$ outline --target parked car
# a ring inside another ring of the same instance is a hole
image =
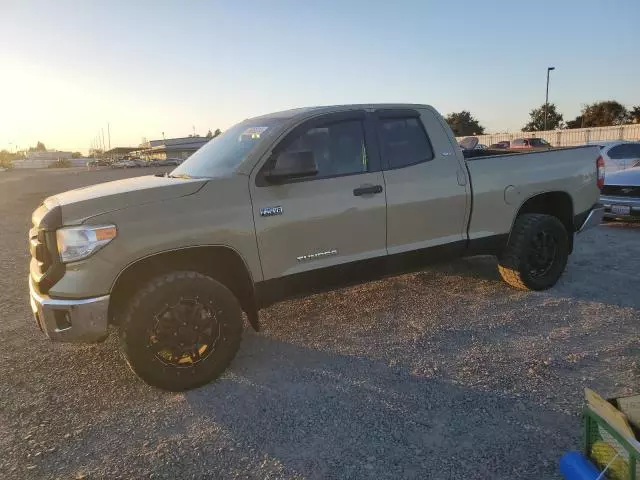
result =
[[[605,219],[640,220],[640,165],[638,166],[606,174],[604,185],[601,191],[600,202],[604,205],[605,211],[604,215]]]
[[[565,271],[575,234],[600,223],[604,211],[597,204],[604,173],[598,147],[585,146],[552,151],[515,153],[504,151],[469,162],[465,156],[482,155],[488,151],[455,149],[455,137],[445,121],[430,105],[371,104],[303,108],[244,120],[202,147],[169,175],[134,177],[50,196],[33,214],[30,235],[30,299],[36,322],[52,341],[90,342],[105,339],[111,325],[118,327],[123,354],[134,372],[148,383],[167,390],[184,390],[205,384],[221,375],[237,353],[244,328],[243,310],[252,326],[259,329],[258,310],[282,299],[341,285],[424,268],[429,262],[481,254],[497,255],[500,276],[515,289],[540,290],[551,288]]]
[[[509,149],[510,147],[510,142],[508,141],[501,141],[490,145],[489,148],[490,149]]]
[[[552,148],[551,144],[542,138],[533,137],[531,138],[517,138],[510,142],[510,149],[548,149]]]
[[[160,166],[158,167],[167,166],[176,166],[181,165],[182,161],[181,159],[173,158],[168,158],[166,159],[158,159],[151,161],[151,165],[154,166]]]
[[[592,144],[598,145],[605,163],[605,168],[606,174],[633,167],[640,162],[640,142],[628,141],[609,141],[605,142],[592,142]]]
[[[137,159],[121,159],[111,164],[112,168],[131,168],[144,167],[149,166],[149,162],[135,158]]]
[[[136,162],[132,160],[126,159],[121,159],[117,161],[112,163],[111,166],[113,168],[134,168],[139,166],[140,165]]]
[[[88,161],[87,164],[88,168],[89,167],[110,166],[112,164],[108,161],[103,159],[93,159],[95,160]]]

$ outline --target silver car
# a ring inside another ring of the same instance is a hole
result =
[[[605,210],[604,218],[609,219],[636,220],[640,220],[640,165],[635,167],[607,174],[605,178],[605,183],[601,191],[600,202],[604,204]]]

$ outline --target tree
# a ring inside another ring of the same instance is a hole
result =
[[[72,154],[72,158],[76,159],[77,158],[81,158],[82,156],[83,155],[79,152],[73,152]]]
[[[447,115],[446,120],[456,136],[464,136],[479,135],[483,134],[485,129],[479,123],[471,114],[469,111],[463,111],[451,113]]]
[[[542,104],[540,108],[533,109],[530,113],[530,121],[521,129],[523,132],[540,131],[545,131],[545,104]],[[563,115],[557,112],[555,104],[549,102],[548,106],[546,128],[546,130],[552,130],[563,127]]]
[[[36,147],[31,147],[29,148],[29,152],[42,152],[46,151],[46,147],[45,146],[42,142],[38,141]]]
[[[597,127],[617,125],[622,125],[629,122],[630,116],[626,108],[618,102],[613,100],[609,100],[586,105],[582,110],[583,122],[583,127]]]
[[[637,105],[632,108],[629,112],[630,121],[633,123],[640,123],[640,105]]]
[[[583,128],[584,117],[582,115],[578,115],[574,120],[567,121],[566,124],[566,128],[570,129]]]
[[[213,134],[213,138],[217,137],[218,136],[222,133],[220,129],[218,127],[214,132]]]
[[[211,130],[212,129],[209,129],[206,135],[206,138],[210,139],[213,138],[213,134]]]

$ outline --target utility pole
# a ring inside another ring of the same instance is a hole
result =
[[[546,90],[545,104],[544,121],[544,128],[545,132],[547,130],[548,108],[549,83],[549,79],[550,71],[555,70],[555,67],[548,67],[547,69]]]
[[[107,125],[108,131],[108,149],[111,150],[110,135],[110,125],[108,121]]]
[[[104,132],[104,128],[101,128],[102,136],[103,152],[105,151],[105,141]]]

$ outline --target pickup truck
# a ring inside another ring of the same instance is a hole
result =
[[[595,145],[542,152],[495,154],[484,150],[462,151],[444,119],[430,105],[377,104],[302,108],[244,120],[208,143],[169,174],[125,179],[49,196],[33,214],[30,235],[30,298],[37,325],[54,341],[95,342],[106,338],[110,326],[118,327],[123,355],[132,370],[148,384],[176,392],[205,384],[220,376],[237,353],[246,320],[258,331],[260,309],[278,300],[389,275],[419,270],[431,262],[479,254],[496,255],[501,278],[517,289],[544,290],[554,285],[562,274],[574,244],[574,234],[601,222],[604,209],[597,203],[605,169]]]

